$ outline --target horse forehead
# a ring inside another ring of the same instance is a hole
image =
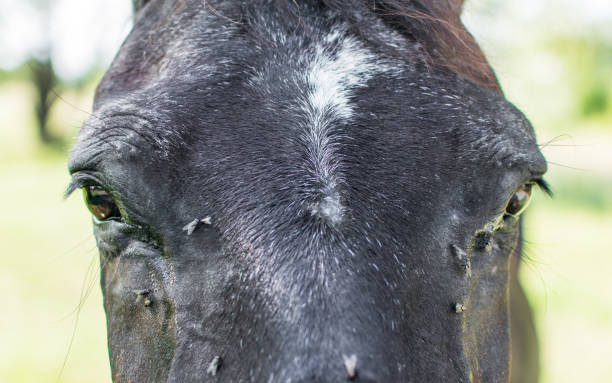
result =
[[[172,39],[164,39],[164,57],[156,63],[154,74],[148,73],[136,89],[130,89],[117,96],[126,85],[114,75],[123,73],[124,66],[136,63],[120,56],[114,72],[100,88],[102,93],[112,88],[101,107],[101,114],[109,112],[118,105],[147,103],[147,107],[140,114],[159,114],[158,120],[166,119],[178,110],[202,110],[203,95],[208,98],[203,104],[209,105],[212,98],[217,106],[241,93],[263,107],[259,114],[293,111],[292,120],[300,126],[300,135],[311,151],[311,162],[318,172],[316,177],[332,191],[338,180],[334,173],[337,166],[334,127],[355,120],[372,111],[370,107],[355,97],[359,90],[376,91],[395,81],[393,88],[402,91],[384,93],[396,106],[402,104],[406,107],[393,113],[400,112],[404,117],[420,115],[426,103],[436,110],[441,122],[445,116],[458,116],[457,121],[466,119],[466,106],[474,100],[464,100],[463,89],[438,89],[429,81],[421,82],[412,64],[402,59],[376,53],[344,25],[339,22],[332,26],[313,26],[308,33],[288,34],[286,29],[266,24],[260,27],[266,30],[248,38],[235,24],[225,23],[222,28],[209,28],[211,14],[200,10],[192,15],[191,22],[173,30],[181,29]],[[490,149],[491,138],[503,143],[508,141],[506,132],[493,132],[464,124],[479,148]],[[486,123],[499,125],[501,123],[483,120],[481,110],[472,118],[474,126]],[[475,100],[477,104],[492,104],[479,94]],[[166,135],[168,123],[152,135]],[[179,94],[181,101],[166,100],[170,94]],[[202,91],[201,95],[191,98],[183,93]],[[127,51],[143,48],[127,44],[123,49]],[[166,108],[151,107],[151,103],[158,101]],[[410,134],[426,134],[421,130],[411,130]],[[386,30],[391,40],[399,38]],[[427,128],[444,129],[441,124]],[[140,65],[150,65],[146,58]],[[381,86],[379,79],[388,81]],[[123,56],[140,56],[128,53]],[[513,145],[506,145],[511,152]]]
[[[274,75],[283,74],[291,78],[283,80],[307,86],[312,105],[321,106],[335,104],[337,109],[341,109],[346,106],[346,100],[349,96],[352,89],[364,87],[373,76],[392,71],[393,66],[373,52],[354,36],[349,34],[346,27],[340,24],[332,27],[330,31],[321,34],[319,39],[305,48],[298,42],[294,42],[276,46],[275,52],[269,52],[264,61],[274,58],[282,57],[274,66],[267,62],[259,68],[253,68],[253,75],[249,80],[250,85],[271,96],[276,90],[269,85],[279,83],[271,80]],[[278,38],[283,42],[283,36]]]
[[[306,49],[297,52],[289,46],[286,65],[292,67],[280,82],[272,80],[279,68],[269,67],[256,68],[247,85],[265,98],[274,99],[279,91],[278,87],[291,87],[295,91],[290,104],[296,135],[305,149],[306,170],[305,179],[312,180],[311,192],[313,201],[308,208],[312,216],[319,216],[334,226],[343,221],[346,209],[341,200],[339,185],[345,183],[345,176],[341,171],[339,147],[340,137],[335,129],[340,125],[346,125],[355,118],[354,94],[356,90],[368,87],[371,79],[384,73],[393,71],[388,64],[354,37],[347,33],[347,28],[341,25],[337,25]],[[292,89],[288,90],[282,94],[290,94]]]
[[[148,52],[142,52],[143,61],[135,62],[130,58],[138,55],[134,51],[144,48],[136,44],[126,44],[99,87],[96,108],[100,116],[115,114],[119,109],[158,119],[170,118],[172,107],[189,108],[192,112],[200,108],[203,94],[209,100],[214,99],[217,105],[248,88],[247,95],[256,103],[268,103],[267,111],[272,112],[282,103],[298,115],[302,125],[310,125],[310,134],[319,138],[325,137],[328,128],[335,123],[347,122],[354,117],[354,92],[361,88],[372,87],[371,79],[375,77],[399,75],[407,63],[376,54],[359,39],[350,33],[346,25],[339,23],[324,31],[315,28],[310,31],[317,36],[305,34],[289,36],[282,30],[275,30],[268,26],[264,34],[267,38],[247,38],[230,23],[218,34],[216,29],[197,26],[195,22],[185,26],[178,36],[163,43],[164,56],[153,64]],[[207,19],[211,16],[199,11],[193,16],[193,20]],[[166,107],[162,108],[150,108],[152,101]],[[200,93],[192,101],[186,93]],[[130,81],[124,81],[125,73],[129,73]],[[209,37],[196,37],[201,34]],[[171,100],[174,95],[178,100]]]

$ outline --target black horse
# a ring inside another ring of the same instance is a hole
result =
[[[527,204],[534,184],[546,189],[542,176],[547,168],[527,119],[502,96],[491,68],[459,19],[461,0],[325,0],[135,1],[135,26],[97,89],[93,115],[79,133],[69,164],[73,179],[68,192],[82,187],[92,217],[101,259],[101,274],[113,379],[117,382],[342,382],[504,382],[510,377],[509,269],[519,238],[519,216]]]

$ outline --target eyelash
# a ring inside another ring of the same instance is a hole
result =
[[[540,178],[530,181],[535,184],[539,187],[540,191],[541,190],[547,195],[551,197],[553,196],[553,193],[548,182],[541,178]]]
[[[74,192],[78,189],[92,186],[101,187],[100,183],[93,177],[89,175],[74,175],[71,181],[66,189],[64,193],[64,198],[67,198]]]

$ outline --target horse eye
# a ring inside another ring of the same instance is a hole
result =
[[[531,183],[526,183],[517,190],[512,197],[508,203],[506,207],[506,214],[510,215],[515,217],[521,214],[527,207],[531,199],[531,191],[533,184]]]
[[[121,214],[117,205],[109,194],[100,186],[85,186],[83,190],[85,202],[92,215],[100,221],[104,221],[121,218]]]

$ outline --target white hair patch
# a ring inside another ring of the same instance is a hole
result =
[[[337,152],[338,134],[334,135],[333,129],[339,124],[350,122],[354,114],[352,99],[354,90],[367,86],[368,82],[374,75],[385,71],[385,65],[381,65],[376,56],[355,38],[347,35],[346,30],[340,27],[335,29],[324,39],[324,45],[315,46],[314,56],[305,73],[305,78],[309,90],[301,108],[307,117],[304,133],[315,178],[322,186],[319,201],[312,209],[312,213],[323,217],[333,224],[339,223],[342,219],[345,209],[342,205],[337,187],[341,177],[339,170],[340,157]]]

